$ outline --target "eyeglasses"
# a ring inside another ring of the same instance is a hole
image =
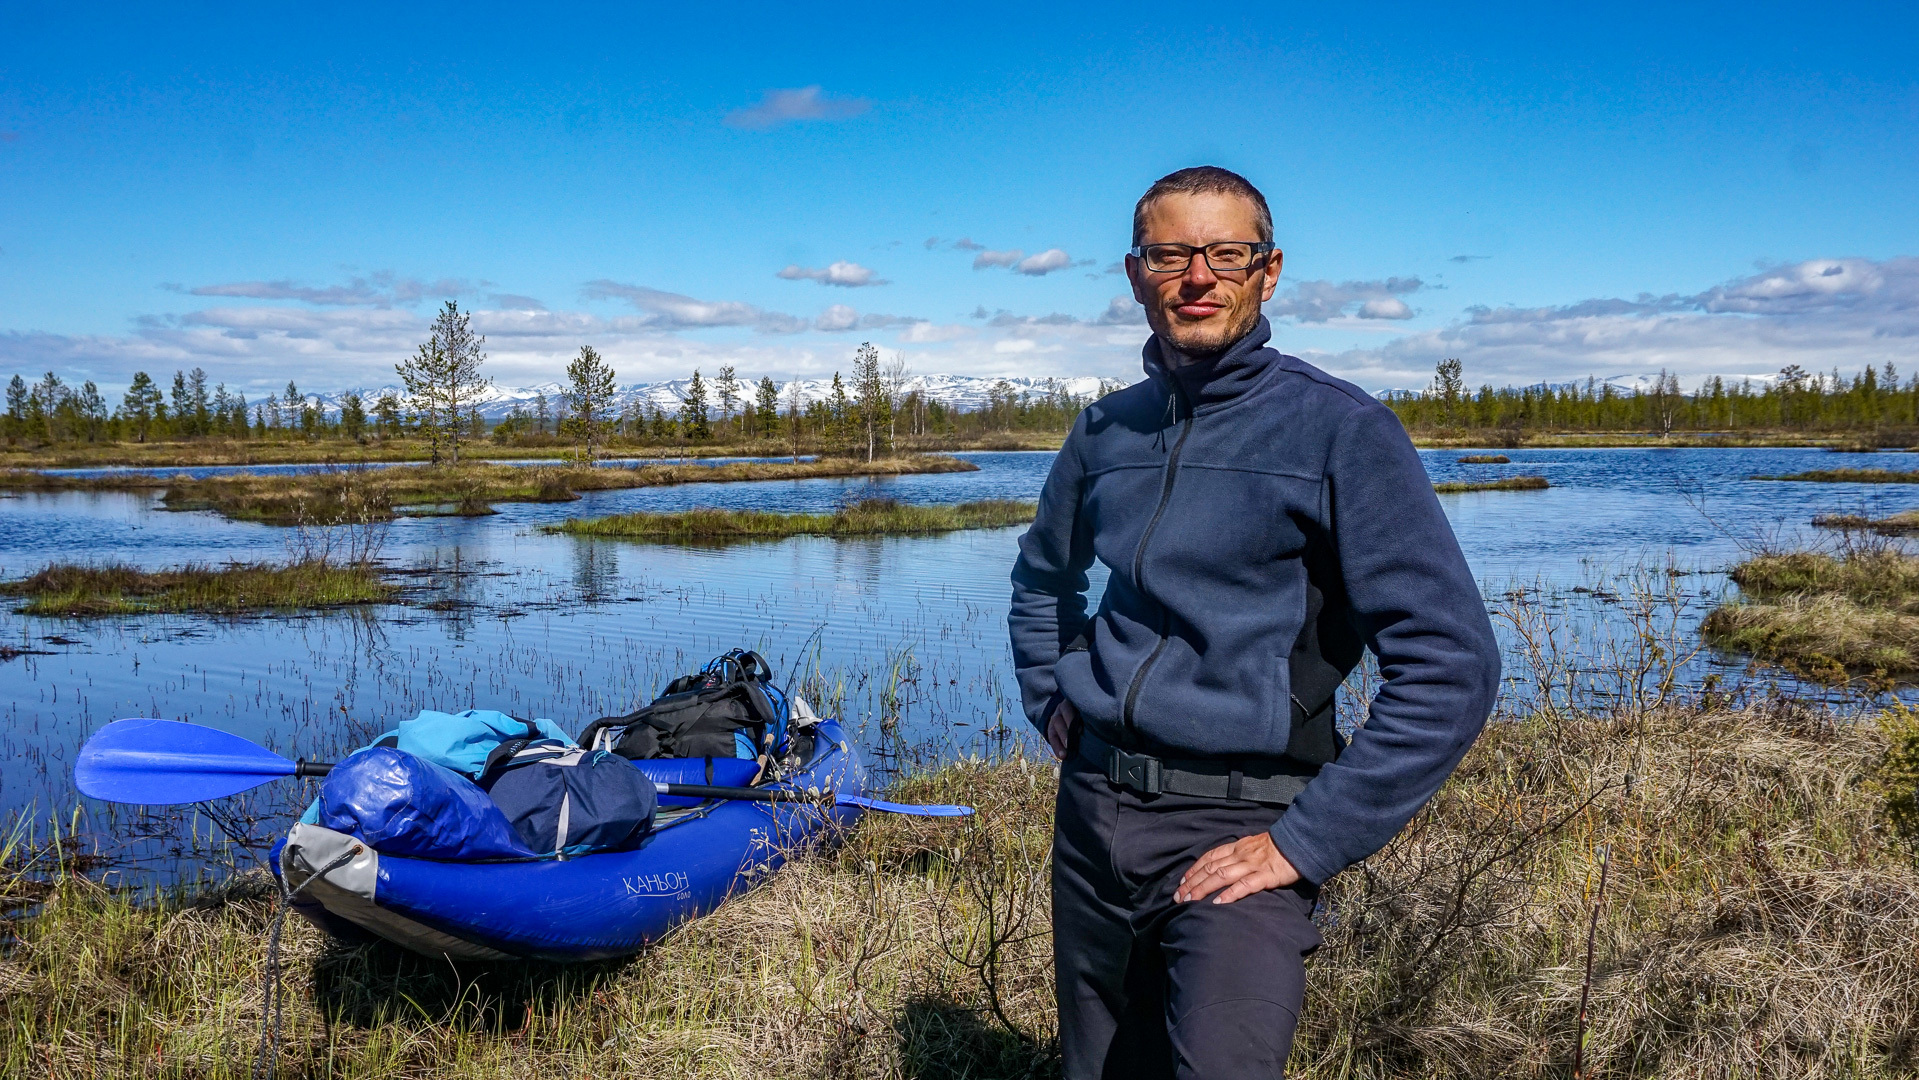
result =
[[[1137,246],[1130,249],[1131,255],[1142,260],[1149,271],[1164,273],[1187,271],[1194,254],[1203,252],[1207,264],[1215,273],[1247,270],[1253,267],[1257,255],[1275,250],[1273,242],[1219,242],[1201,247],[1172,243]]]

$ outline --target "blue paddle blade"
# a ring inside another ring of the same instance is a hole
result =
[[[899,814],[935,817],[962,817],[971,815],[976,811],[970,806],[931,804],[907,804],[847,794],[837,794],[834,799],[838,804],[856,806],[871,810]]]
[[[163,719],[136,718],[115,721],[98,730],[81,749],[74,770],[75,784],[83,795],[104,801],[159,805],[197,802],[227,796],[294,773],[297,763],[239,737],[214,728]]]

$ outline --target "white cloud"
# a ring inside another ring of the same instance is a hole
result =
[[[1146,324],[1144,309],[1131,294],[1122,294],[1111,299],[1106,309],[1095,320],[1098,324],[1109,325],[1142,326]]]
[[[1020,260],[1013,268],[1018,273],[1030,276],[1041,276],[1074,265],[1071,258],[1063,249],[1054,248]]]
[[[1372,389],[1425,385],[1437,360],[1453,356],[1463,360],[1469,381],[1499,385],[1645,375],[1664,369],[1678,374],[1688,387],[1714,375],[1734,378],[1769,375],[1792,363],[1813,370],[1855,371],[1889,362],[1910,369],[1919,332],[1919,259],[1907,257],[1877,262],[1863,259],[1818,259],[1772,268],[1690,295],[1640,296],[1632,300],[1602,298],[1543,308],[1472,308],[1444,327],[1402,336],[1381,347],[1321,355],[1315,361]]]
[[[871,102],[860,98],[839,98],[825,95],[819,85],[800,88],[767,90],[760,101],[751,106],[730,112],[725,119],[726,125],[749,130],[765,130],[791,123],[818,120],[842,120],[861,115],[870,108]]]
[[[827,332],[845,331],[857,328],[860,323],[860,315],[854,308],[840,303],[827,308],[816,321],[817,329]]]
[[[750,327],[765,333],[792,333],[808,328],[807,320],[780,313],[768,311],[740,301],[704,301],[682,295],[640,286],[601,279],[587,283],[582,292],[589,299],[621,298],[649,316],[651,326],[663,329],[688,329],[718,327]]]
[[[367,306],[371,307],[408,306],[429,298],[438,299],[453,298],[471,291],[471,286],[463,280],[444,278],[429,282],[420,279],[400,277],[388,270],[361,277],[354,277],[344,284],[328,286],[306,286],[288,280],[231,282],[184,288],[169,286],[172,290],[203,297],[269,300],[291,300],[322,306]]]
[[[1271,319],[1292,318],[1302,323],[1323,323],[1346,316],[1368,319],[1398,320],[1412,318],[1413,312],[1399,297],[1419,291],[1424,285],[1418,277],[1403,278],[1393,277],[1385,280],[1333,282],[1316,280],[1302,281],[1281,292],[1265,304],[1264,310]]]
[[[993,267],[1006,267],[1016,265],[1023,257],[1025,253],[1017,248],[1003,251],[981,250],[972,263],[973,270]]]
[[[889,281],[874,276],[874,271],[855,262],[840,260],[822,268],[806,268],[795,264],[789,265],[777,272],[777,277],[788,280],[813,280],[822,284],[844,287],[856,287],[886,285]]]

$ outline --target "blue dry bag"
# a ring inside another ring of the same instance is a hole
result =
[[[474,782],[420,756],[378,745],[358,751],[334,766],[321,785],[314,823],[359,838],[380,853],[441,860],[478,861],[531,858],[539,854],[523,842],[505,813]]]

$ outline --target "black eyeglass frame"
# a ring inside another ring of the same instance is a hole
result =
[[[1159,243],[1135,246],[1129,249],[1129,253],[1140,261],[1150,273],[1178,273],[1188,271],[1194,254],[1203,254],[1208,267],[1215,273],[1230,273],[1252,270],[1256,264],[1257,256],[1276,250],[1276,244],[1271,241],[1250,242],[1242,241],[1220,241],[1210,245],[1200,246],[1169,243]],[[1211,262],[1211,248],[1227,245],[1249,246],[1256,261],[1240,267],[1219,268]],[[1149,248],[1180,248],[1186,250],[1186,259],[1180,266],[1168,269],[1156,269],[1147,263],[1145,253]]]

